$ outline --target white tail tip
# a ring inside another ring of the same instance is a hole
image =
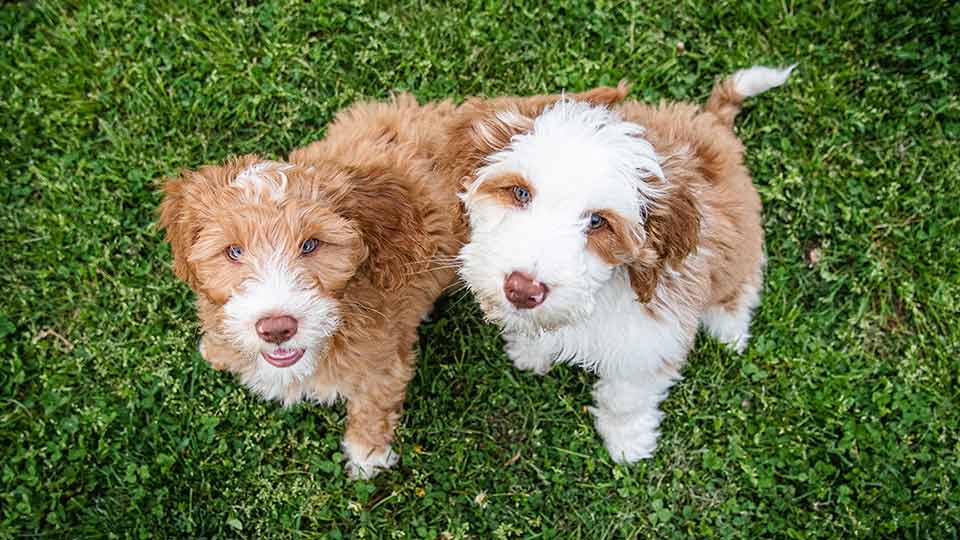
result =
[[[732,76],[736,92],[745,97],[752,97],[784,84],[797,64],[780,69],[763,66],[756,66],[746,69],[738,71]]]

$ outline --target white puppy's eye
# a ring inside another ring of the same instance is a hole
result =
[[[590,217],[589,226],[589,231],[595,231],[600,229],[604,227],[607,223],[607,221],[604,217],[597,213],[593,213]]]
[[[530,195],[529,190],[521,186],[513,186],[512,189],[514,198],[521,207],[525,206],[529,203],[530,199]]]
[[[243,254],[243,250],[241,246],[235,244],[228,246],[225,250],[225,254],[231,261],[238,262]]]
[[[315,238],[311,238],[304,241],[301,246],[301,255],[306,255],[311,253],[315,251],[321,242]]]

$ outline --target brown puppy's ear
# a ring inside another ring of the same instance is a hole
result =
[[[193,289],[197,290],[197,280],[195,271],[188,260],[190,252],[199,232],[199,228],[192,221],[187,208],[187,193],[188,175],[193,174],[188,172],[177,178],[165,180],[162,188],[164,197],[159,209],[159,225],[165,232],[165,238],[170,243],[173,255],[173,269],[176,276],[185,282]]]
[[[651,180],[661,184],[658,188],[663,194],[647,204],[648,209],[644,227],[646,238],[640,255],[627,267],[631,285],[642,303],[649,302],[653,297],[662,272],[667,266],[676,267],[682,264],[684,260],[697,246],[699,238],[700,216],[694,197],[685,186],[669,185],[657,180]]]
[[[409,190],[387,170],[352,170],[350,174],[351,180],[330,196],[340,214],[354,223],[359,230],[366,256],[361,268],[368,273],[376,286],[385,290],[395,290],[405,285],[410,277],[423,271],[428,267],[430,254],[426,251],[423,219],[413,202],[413,197]]]
[[[219,189],[230,182],[240,170],[260,160],[256,155],[247,155],[230,160],[222,166],[205,166],[196,171],[186,171],[178,177],[165,180],[162,187],[164,197],[159,209],[159,224],[166,234],[165,238],[171,245],[174,260],[173,265],[174,274],[198,292],[198,280],[194,266],[189,260],[190,254],[200,232],[204,210],[213,206],[219,199]]]

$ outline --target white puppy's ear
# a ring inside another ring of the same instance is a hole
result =
[[[693,194],[684,187],[663,183],[656,188],[661,193],[658,197],[648,203],[648,211],[644,225],[646,237],[641,251],[649,256],[636,258],[628,267],[631,285],[641,302],[647,303],[653,298],[661,273],[667,266],[674,267],[681,265],[686,257],[695,250],[699,242],[700,214]]]

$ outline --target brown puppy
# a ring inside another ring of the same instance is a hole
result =
[[[198,315],[202,324],[201,355],[216,368],[235,372],[243,383],[263,397],[290,405],[304,399],[325,403],[346,399],[348,418],[343,444],[351,477],[369,477],[398,460],[390,445],[413,369],[417,327],[441,292],[455,280],[454,260],[464,237],[456,191],[440,181],[434,160],[456,106],[449,102],[419,106],[413,97],[404,94],[387,103],[361,103],[339,113],[324,139],[293,152],[285,163],[251,155],[183,174],[165,183],[160,222],[173,249],[175,273],[198,294]],[[626,87],[600,88],[576,97],[609,105],[625,97]],[[501,99],[497,101],[545,105],[559,96]]]

